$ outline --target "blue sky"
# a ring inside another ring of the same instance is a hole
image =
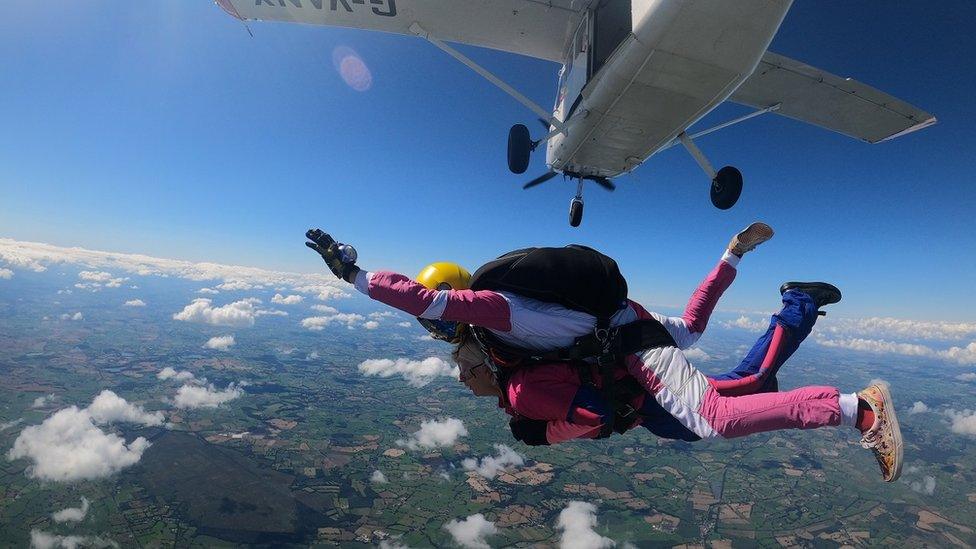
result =
[[[8,0],[0,26],[0,236],[99,249],[308,272],[321,266],[302,244],[304,229],[317,225],[358,246],[363,266],[414,273],[431,260],[454,260],[473,266],[514,247],[582,242],[618,257],[637,299],[649,304],[681,304],[718,257],[731,234],[754,219],[767,220],[778,236],[744,261],[739,276],[722,307],[766,311],[776,306],[778,284],[787,279],[826,279],[846,292],[836,314],[972,321],[976,298],[976,238],[971,214],[976,206],[973,171],[976,71],[968,57],[976,48],[970,22],[976,19],[976,6],[969,2],[796,2],[773,43],[772,50],[875,86],[935,113],[939,125],[889,143],[871,146],[789,120],[767,116],[700,140],[715,165],[736,164],[747,177],[744,195],[733,211],[719,212],[708,203],[707,182],[693,161],[678,147],[653,158],[633,174],[619,179],[616,194],[588,188],[586,220],[580,230],[567,227],[566,212],[574,187],[559,180],[525,193],[519,186],[546,168],[538,154],[525,177],[512,176],[506,168],[504,142],[511,123],[532,121],[535,116],[465,68],[420,39],[346,30],[263,23],[251,24],[254,36],[208,1],[125,2],[113,0],[54,3]],[[557,65],[474,48],[462,49],[544,106],[553,103]],[[341,45],[355,49],[372,72],[373,87],[362,93],[347,87],[332,65],[332,51]],[[738,115],[742,109],[726,105],[703,123]]]

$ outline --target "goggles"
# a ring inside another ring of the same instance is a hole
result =
[[[461,326],[459,322],[434,319],[417,318],[420,323],[434,338],[454,343],[459,341],[461,333]]]

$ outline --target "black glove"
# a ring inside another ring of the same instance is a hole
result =
[[[546,435],[547,426],[548,422],[544,420],[536,420],[524,418],[512,418],[510,421],[510,428],[515,439],[531,446],[544,445],[549,445]]]
[[[312,242],[306,242],[305,245],[314,250],[321,255],[326,264],[334,275],[348,282],[353,283],[360,269],[355,263],[355,259],[349,262],[343,261],[343,255],[339,248],[342,244],[335,241],[329,234],[324,232],[319,229],[311,229],[306,232],[306,237]]]

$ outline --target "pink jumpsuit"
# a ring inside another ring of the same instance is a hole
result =
[[[758,392],[768,379],[765,374],[785,360],[780,351],[783,341],[790,338],[790,326],[774,324],[758,370],[732,379],[709,378],[691,365],[682,352],[698,341],[720,296],[734,280],[738,258],[727,253],[692,294],[682,317],[670,317],[647,311],[632,300],[611,319],[612,327],[643,318],[655,318],[666,328],[678,346],[651,349],[625,358],[626,372],[618,370],[618,377],[632,375],[647,392],[630,403],[638,410],[648,404],[658,406],[698,438],[730,438],[766,431],[791,428],[808,429],[841,424],[839,391],[832,387],[807,386],[787,392]],[[484,327],[508,343],[525,348],[548,350],[569,346],[577,337],[591,333],[596,319],[591,315],[505,292],[462,290],[430,290],[398,273],[361,271],[354,285],[371,298],[421,318],[449,320]],[[561,362],[516,370],[504,388],[506,398],[500,404],[512,415],[547,421],[546,438],[549,443],[598,436],[603,419],[593,408],[579,405],[582,386],[577,369]],[[808,316],[816,317],[816,309],[806,294],[797,294]],[[651,396],[655,403],[643,402]]]

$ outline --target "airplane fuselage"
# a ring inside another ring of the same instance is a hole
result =
[[[730,96],[754,70],[791,6],[791,0],[737,0],[733,2],[702,0],[633,0],[630,7],[630,33],[619,33],[619,44],[600,44],[601,37],[614,34],[600,27],[600,8],[584,17],[565,55],[555,111],[556,118],[567,121],[566,131],[549,139],[546,162],[554,170],[587,175],[611,177],[631,171]],[[612,47],[613,51],[605,60],[598,57],[599,53]],[[615,15],[606,13],[604,20]]]

